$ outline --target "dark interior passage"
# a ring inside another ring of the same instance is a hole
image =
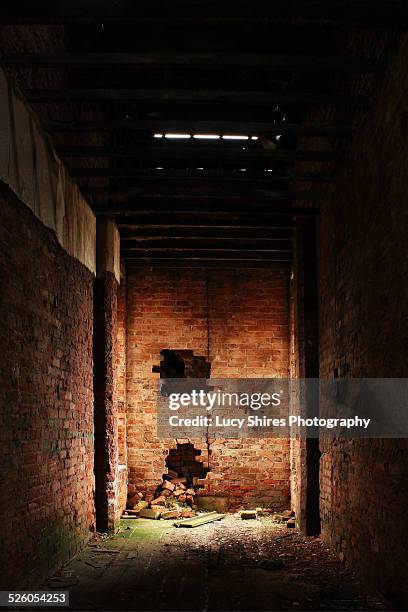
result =
[[[79,2],[29,3],[17,0],[0,10],[0,497],[2,589],[27,590],[71,580],[72,597],[78,609],[405,609],[408,605],[407,516],[408,432],[383,436],[230,435],[203,420],[197,428],[165,436],[160,428],[160,406],[199,380],[202,393],[217,393],[226,379],[234,390],[247,381],[265,393],[274,381],[294,382],[286,408],[300,418],[323,417],[329,401],[297,381],[316,378],[333,384],[339,404],[350,381],[391,379],[403,385],[408,373],[407,119],[408,63],[407,13],[403,0],[340,2],[225,2]],[[364,411],[379,405],[383,416],[401,417],[404,407],[396,393],[383,404],[365,399],[353,404]],[[173,520],[194,519],[214,510],[226,517],[190,530],[174,527]],[[218,413],[206,405],[199,414],[215,420]]]

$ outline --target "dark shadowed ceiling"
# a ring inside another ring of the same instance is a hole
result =
[[[13,74],[97,215],[115,215],[122,239],[122,255],[127,259],[155,260],[164,264],[259,265],[289,268],[292,256],[292,231],[300,218],[318,215],[321,186],[334,181],[352,154],[352,140],[356,127],[375,100],[400,37],[407,24],[408,12],[402,1],[392,0],[372,4],[366,1],[233,2],[199,2],[61,1],[51,3],[11,2],[1,9],[0,24],[1,63]]]

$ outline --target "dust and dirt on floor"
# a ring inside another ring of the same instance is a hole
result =
[[[222,520],[191,529],[179,529],[170,521],[154,521],[146,519],[122,520],[120,530],[116,535],[105,538],[95,538],[83,553],[62,570],[51,577],[47,586],[70,589],[70,610],[94,609],[103,610],[271,610],[374,610],[389,609],[379,597],[366,591],[363,585],[349,572],[319,538],[306,538],[295,529],[288,529],[266,517],[251,521],[243,521],[238,516],[228,515]]]

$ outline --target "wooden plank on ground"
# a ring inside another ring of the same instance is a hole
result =
[[[211,512],[203,515],[192,518],[176,521],[172,524],[176,527],[192,528],[200,526],[204,524],[216,521],[221,520],[227,515],[225,514],[220,514],[215,511]]]

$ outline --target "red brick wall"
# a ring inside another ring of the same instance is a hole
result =
[[[165,349],[190,349],[210,360],[212,377],[252,378],[288,376],[289,356],[288,301],[288,278],[284,272],[267,270],[237,271],[195,269],[175,270],[145,267],[133,265],[127,269],[127,379],[129,484],[131,490],[140,489],[154,490],[165,470],[165,460],[170,448],[176,447],[176,440],[158,440],[156,436],[155,397],[158,374],[152,374],[152,367],[160,363],[160,350]],[[289,495],[289,446],[287,440],[250,440],[211,440],[210,455],[204,440],[194,440],[195,447],[202,451],[200,458],[209,469],[204,493],[230,496],[232,505],[262,503],[273,505],[277,508],[287,507]]]
[[[117,390],[118,412],[118,441],[119,463],[123,465],[127,465],[126,430],[126,280],[125,271],[122,272],[120,285],[118,290],[117,311],[117,353],[116,357],[117,361]]]
[[[117,341],[118,330],[117,321],[117,308],[118,284],[114,274],[107,272],[95,279],[94,300],[94,398],[95,448],[95,482],[96,492],[95,496],[96,526],[99,531],[113,530],[117,516],[117,501],[118,435],[117,359],[118,352]]]
[[[126,359],[125,344],[126,307],[125,300],[126,293],[125,278],[119,285],[113,273],[107,272],[96,278],[94,296],[94,380],[95,414],[95,475],[96,493],[95,497],[96,525],[99,531],[111,531],[116,529],[127,499],[126,440],[126,416],[125,412],[126,398]]]
[[[343,179],[327,197],[322,210],[319,235],[320,253],[320,357],[322,376],[332,378],[335,368],[339,368],[341,377],[404,377],[408,375],[408,322],[406,306],[408,297],[408,243],[407,238],[408,216],[407,196],[408,190],[408,142],[407,138],[408,112],[406,93],[408,86],[408,38],[396,61],[390,78],[375,106],[356,135],[352,162],[347,168]],[[408,517],[408,448],[407,441],[385,440],[329,442],[322,447],[321,474],[321,508],[323,535],[336,549],[342,558],[356,569],[368,580],[405,608],[408,604],[408,591],[406,577],[408,573],[406,524]]]
[[[297,229],[293,240],[294,252],[290,288],[290,377],[294,379],[305,377],[304,325],[303,300],[304,278],[300,254],[300,242]],[[298,436],[290,438],[290,455],[291,505],[296,517],[297,526],[305,524],[306,508],[306,485],[307,481],[306,466],[306,440]],[[291,414],[301,414],[299,392],[293,391],[291,398]]]
[[[126,433],[127,425],[126,402],[126,276],[124,268],[121,275],[121,281],[118,289],[117,304],[117,344],[116,363],[117,387],[116,391],[117,395],[118,443],[118,460],[116,484],[116,499],[115,522],[119,519],[123,510],[126,506],[127,496],[127,456]]]
[[[63,251],[54,237],[3,184],[0,188],[0,274],[1,282],[0,305],[0,396],[1,412],[0,431],[1,441],[0,484],[2,539],[0,560],[2,588],[28,587],[46,572],[48,568],[72,555],[89,537],[89,528],[94,526],[93,499],[93,438],[92,333],[93,276],[84,266]]]

